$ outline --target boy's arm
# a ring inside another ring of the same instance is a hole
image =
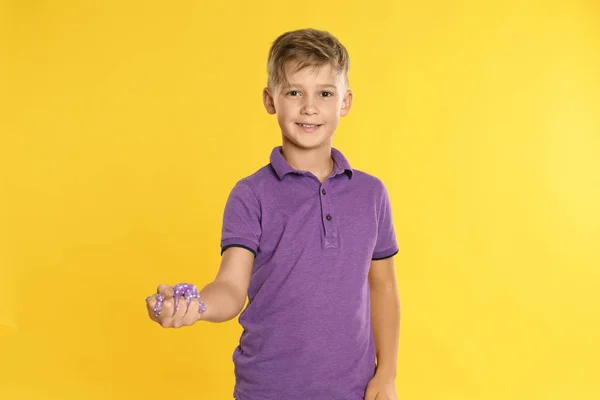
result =
[[[200,292],[200,297],[208,309],[200,316],[200,320],[212,322],[222,322],[230,320],[236,317],[242,310],[246,300],[250,279],[251,272],[254,261],[254,255],[246,249],[238,247],[230,247],[223,252],[220,268],[214,281],[206,285]]]
[[[397,373],[397,361],[400,324],[400,303],[394,267],[394,256],[385,259],[371,261],[369,276],[369,281],[371,292],[371,311],[377,361],[377,375],[383,378],[394,380]]]

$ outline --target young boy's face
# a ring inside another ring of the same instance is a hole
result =
[[[263,93],[263,98],[266,109],[271,114],[276,114],[283,136],[283,141],[303,149],[313,149],[331,145],[331,139],[338,125],[340,117],[347,115],[352,104],[352,92],[347,88],[345,75],[334,72],[329,64],[314,68],[309,66],[295,72],[295,64],[289,62],[286,66],[286,74],[289,85],[280,85],[271,92],[266,88]]]

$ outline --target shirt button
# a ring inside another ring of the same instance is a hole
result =
[[[326,190],[324,189],[322,189],[322,194],[325,195],[326,195]]]
[[[326,218],[329,222],[332,218],[332,217],[329,213],[326,217]]]

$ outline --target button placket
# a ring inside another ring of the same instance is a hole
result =
[[[327,223],[328,221],[327,216],[329,216],[329,203],[328,198],[326,195],[327,192],[323,185],[321,185],[320,191],[321,211],[322,215],[321,216],[324,227],[325,232],[325,236],[326,240],[329,235],[329,227]]]
[[[321,205],[322,215],[322,220],[324,228],[324,236],[325,248],[337,248],[337,233],[335,221],[331,208],[330,197],[326,189],[321,185],[320,194]]]

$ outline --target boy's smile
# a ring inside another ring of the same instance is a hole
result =
[[[318,124],[302,123],[296,123],[296,125],[300,127],[303,131],[311,133],[311,132],[315,132],[318,128],[322,126],[322,124]]]

